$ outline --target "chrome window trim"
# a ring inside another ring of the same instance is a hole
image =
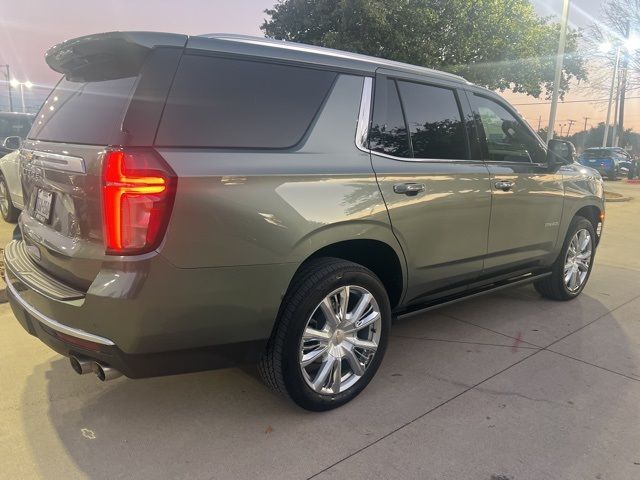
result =
[[[43,151],[24,149],[21,152],[31,158],[32,164],[46,168],[76,173],[86,173],[86,166],[83,158],[67,155],[51,153]]]
[[[368,138],[369,132],[373,93],[373,77],[365,77],[364,79],[355,140],[356,147],[360,150],[368,154],[403,162],[436,163],[485,164],[484,160],[458,159],[440,159],[418,158],[398,157],[369,149],[366,144]]]
[[[373,83],[373,77],[364,77],[363,86],[357,125],[355,142],[358,149],[368,153],[372,152],[367,148],[367,143],[369,132],[372,99]]]
[[[4,276],[7,287],[12,295],[21,306],[36,320],[54,330],[74,337],[95,343],[108,346],[115,346],[114,342],[106,338],[89,333],[82,330],[70,327],[60,323],[39,312],[22,298],[11,282],[6,271]]]

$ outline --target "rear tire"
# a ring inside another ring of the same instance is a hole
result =
[[[591,271],[596,248],[595,244],[596,236],[592,223],[584,217],[577,216],[571,221],[561,252],[553,265],[551,275],[534,282],[534,286],[541,295],[547,298],[560,301],[565,301],[574,299],[582,292],[588,281]],[[588,243],[583,247],[583,243],[587,241],[588,236]]]
[[[13,205],[9,189],[4,176],[0,175],[0,213],[5,221],[10,223],[14,223],[17,221],[20,211]]]
[[[387,291],[374,273],[359,264],[335,258],[313,259],[296,274],[282,303],[276,325],[258,367],[262,379],[273,390],[288,397],[304,409],[315,411],[322,411],[339,407],[356,397],[367,385],[376,373],[386,350],[391,320],[391,312]]]

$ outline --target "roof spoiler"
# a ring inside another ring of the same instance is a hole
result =
[[[133,76],[137,75],[149,52],[153,49],[159,47],[165,47],[184,48],[188,39],[186,35],[150,32],[110,32],[80,37],[55,45],[46,52],[45,59],[50,68],[64,75],[68,79],[74,81],[95,81],[108,80]]]

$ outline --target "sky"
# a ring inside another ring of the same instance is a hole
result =
[[[274,0],[137,0],[0,0],[0,60],[0,64],[11,64],[12,76],[21,81],[30,80],[37,87],[25,93],[27,102],[34,105],[43,101],[49,89],[58,80],[58,74],[49,69],[44,60],[44,54],[49,47],[66,39],[97,32],[117,30],[148,30],[195,34],[218,32],[262,35],[259,27],[266,17],[264,10],[273,6]],[[577,120],[571,131],[584,128],[584,117],[588,117],[587,128],[605,119],[607,102],[579,103],[585,100],[607,98],[606,93],[592,91],[582,86],[574,86],[558,109],[557,131],[563,123],[565,131],[569,119]],[[550,106],[543,99],[537,100],[530,96],[507,93],[505,95],[534,127],[547,125]],[[597,18],[601,2],[597,0],[571,0],[570,25],[574,27],[586,27]],[[541,15],[559,17],[562,7],[562,0],[533,0],[534,6]],[[640,131],[640,99],[632,99],[627,102],[627,125]],[[6,87],[0,81],[0,108],[6,108],[7,100]],[[14,91],[14,101],[19,107],[19,98]]]

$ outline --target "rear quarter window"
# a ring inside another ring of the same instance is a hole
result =
[[[333,72],[302,67],[197,55],[184,55],[182,59],[166,104],[156,138],[155,144],[159,146],[227,148],[287,148],[296,145],[302,138],[319,110],[337,75]]]
[[[44,103],[33,124],[29,137],[37,140],[83,144],[104,145],[109,144],[114,134],[120,130],[124,114],[136,82],[137,76],[101,81],[79,82],[62,79]]]

